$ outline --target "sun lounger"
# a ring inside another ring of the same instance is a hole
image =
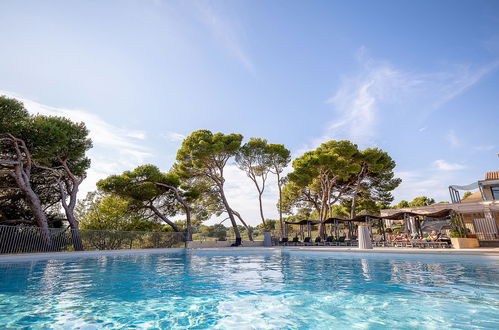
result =
[[[314,242],[316,246],[324,246],[325,244],[321,239],[321,237],[316,237],[315,241]]]
[[[279,245],[287,246],[289,242],[288,236],[287,238],[286,236],[284,239],[283,237],[281,241],[279,241]]]

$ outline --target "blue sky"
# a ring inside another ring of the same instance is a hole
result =
[[[96,179],[145,163],[154,163],[166,170],[171,166],[182,137],[197,129],[241,133],[246,137],[263,137],[274,143],[283,143],[297,156],[329,139],[349,139],[363,147],[376,146],[388,151],[398,164],[396,171],[404,182],[395,192],[396,200],[412,198],[422,194],[441,200],[449,200],[447,189],[449,184],[467,184],[482,178],[485,172],[498,169],[499,134],[499,1],[153,1],[137,0],[105,1],[47,1],[1,0],[0,5],[0,93],[20,98],[32,112],[63,114],[75,120],[84,120],[91,130],[95,146],[90,155],[93,163],[83,192],[94,189]],[[258,223],[256,193],[250,181],[234,167],[229,167],[228,194],[231,201],[251,223]],[[265,197],[266,215],[275,218],[276,189],[272,181]]]

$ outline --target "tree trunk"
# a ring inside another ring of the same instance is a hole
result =
[[[32,189],[31,186],[25,186],[24,189],[22,187],[21,189],[25,194],[28,204],[34,216],[39,227],[41,228],[44,241],[46,245],[50,248],[52,245],[51,235],[49,230],[47,218],[44,212],[39,198],[36,194]]]
[[[183,204],[185,210],[186,216],[186,226],[187,231],[186,236],[187,234],[186,240],[188,241],[192,241],[192,231],[191,218],[190,209],[188,205],[187,204]]]
[[[52,245],[52,241],[47,219],[42,207],[41,202],[37,194],[33,190],[30,183],[32,163],[31,155],[25,143],[22,139],[17,138],[8,133],[3,137],[0,136],[0,141],[4,141],[11,144],[14,149],[16,160],[1,160],[1,163],[9,167],[13,166],[12,170],[2,171],[12,176],[16,182],[18,188],[22,191],[39,227],[41,228],[43,239],[49,249]]]
[[[189,206],[182,197],[179,192],[178,189],[172,186],[164,184],[159,182],[155,182],[156,185],[159,186],[166,188],[174,192],[176,198],[179,203],[181,203],[184,208],[186,216],[186,229],[187,231],[186,236],[187,234],[186,240],[188,241],[192,241],[192,234],[191,215],[190,208]]]
[[[281,238],[283,238],[285,233],[284,230],[284,224],[282,214],[282,190],[279,172],[277,175],[278,184],[279,200],[279,220],[280,224]]]
[[[79,229],[79,224],[77,220],[74,215],[74,210],[76,205],[79,186],[81,182],[80,178],[75,177],[67,165],[65,160],[61,162],[65,171],[71,181],[72,186],[67,183],[66,187],[67,191],[64,190],[64,187],[61,181],[59,181],[59,185],[61,194],[61,199],[62,205],[65,211],[66,217],[70,225],[73,243],[75,251],[82,251],[84,250],[82,241]],[[66,200],[68,192],[69,194],[69,205]]]
[[[66,217],[70,225],[73,243],[73,244],[75,251],[82,251],[84,250],[82,241],[79,229],[79,224],[75,217],[74,216],[74,210],[65,209],[65,211]]]
[[[233,227],[236,238],[236,241],[241,241],[241,236],[234,217],[232,210],[229,205],[223,190],[223,186],[219,184],[219,190],[220,196],[224,205],[229,216],[229,218]]]
[[[263,190],[261,193],[259,190],[259,197],[258,195],[259,201],[260,214],[262,221],[262,222],[264,226],[265,227],[266,227],[265,216],[264,218],[263,209],[262,198]]]
[[[356,216],[356,194],[355,192],[352,198],[351,208],[350,217],[353,218]]]
[[[250,241],[254,241],[252,234],[252,232],[248,225],[244,221],[238,211],[232,210],[234,214],[238,217],[241,222],[246,229],[248,233],[248,237]]]
[[[165,222],[172,227],[175,232],[180,232],[180,230],[176,224],[170,220],[159,211],[155,206],[151,204],[149,207],[157,216]]]

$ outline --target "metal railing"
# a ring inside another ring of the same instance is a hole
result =
[[[153,232],[131,231],[91,230],[80,230],[79,235],[70,229],[57,229],[53,228],[49,229],[50,242],[48,242],[41,228],[37,227],[17,226],[8,226],[0,225],[0,253],[5,254],[47,252],[58,252],[75,251],[75,246],[81,246],[84,251],[101,250],[142,249],[157,248],[181,248],[185,247],[185,233],[181,232]]]
[[[487,217],[483,218],[477,218],[473,219],[473,223],[475,228],[475,233],[478,239],[482,241],[486,241],[499,240],[499,230],[495,218]]]

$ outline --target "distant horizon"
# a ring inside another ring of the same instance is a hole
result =
[[[293,159],[329,140],[350,140],[361,148],[378,147],[387,152],[397,163],[395,173],[403,182],[394,192],[394,204],[420,196],[433,197],[436,202],[449,201],[448,185],[464,185],[483,179],[486,172],[499,170],[499,92],[499,1],[343,2],[321,1],[314,2],[190,1],[109,1],[104,3],[53,1],[7,1],[0,2],[0,29],[6,51],[0,53],[0,94],[19,99],[31,113],[64,116],[87,124],[95,147],[88,153],[93,163],[78,195],[82,200],[99,179],[150,163],[166,171],[171,167],[183,139],[193,131],[205,128],[214,132],[241,133],[246,141],[251,137],[265,138],[271,143],[281,143],[291,150]],[[230,202],[252,226],[260,223],[256,189],[244,173],[232,164],[227,167],[227,194]],[[277,187],[271,175],[264,197],[265,217],[277,219]]]

